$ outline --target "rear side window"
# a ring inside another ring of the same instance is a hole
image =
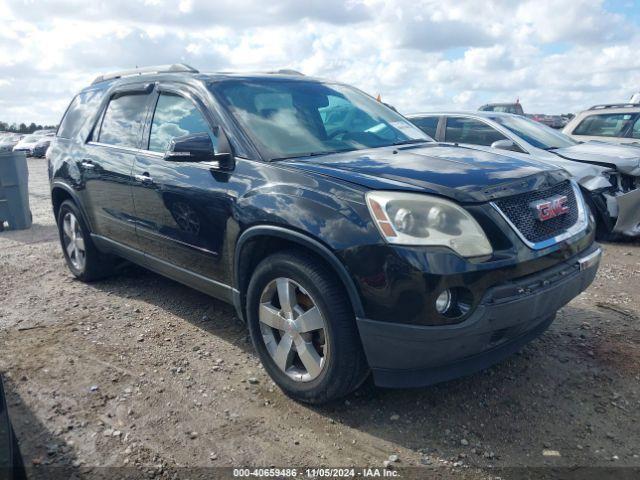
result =
[[[149,94],[127,94],[113,97],[110,101],[103,118],[98,141],[102,143],[119,146],[138,148],[140,138],[141,130],[145,120],[147,104],[149,98]]]
[[[148,149],[157,152],[165,152],[170,141],[174,138],[197,133],[207,133],[211,138],[215,149],[216,139],[210,132],[209,125],[201,113],[191,101],[183,97],[171,94],[162,93],[159,97],[153,119],[151,129]]]
[[[432,138],[434,139],[436,138],[436,134],[439,118],[440,117],[424,117],[422,118],[415,118],[411,119],[412,123],[413,123]]]
[[[76,136],[90,115],[94,113],[102,96],[102,91],[98,90],[93,90],[80,93],[73,100],[67,109],[57,132],[58,137],[70,139]]]
[[[605,114],[591,115],[582,120],[573,132],[574,135],[601,136],[606,137],[621,137],[634,116],[630,114]]]
[[[454,117],[449,117],[447,120],[445,139],[446,142],[459,143],[465,143],[479,145],[489,146],[496,141],[506,139],[506,137],[485,123],[470,118]]]

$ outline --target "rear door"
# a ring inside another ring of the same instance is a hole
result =
[[[182,85],[159,84],[155,100],[155,109],[145,132],[145,152],[137,156],[133,173],[136,180],[133,190],[139,237],[145,252],[153,257],[212,279],[221,278],[219,260],[233,199],[226,184],[233,173],[218,172],[212,162],[169,161],[164,159],[164,154],[171,139],[190,134],[205,132],[210,135],[215,149],[218,140],[214,134],[216,121],[195,92]]]
[[[78,166],[84,184],[83,199],[94,233],[121,244],[135,248],[139,247],[134,221],[135,213],[131,187],[134,180],[132,171],[136,155],[140,149],[144,123],[149,111],[153,85],[132,87],[112,93],[94,128],[91,138],[78,162]]]

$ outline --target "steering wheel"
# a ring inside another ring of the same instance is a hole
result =
[[[337,130],[328,135],[328,139],[332,139],[341,134],[345,134],[350,132],[349,131],[344,129],[340,130]]]

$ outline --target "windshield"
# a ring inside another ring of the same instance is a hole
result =
[[[535,147],[547,150],[552,149],[569,147],[578,143],[566,135],[560,132],[540,123],[521,116],[495,116],[492,119]]]
[[[357,90],[343,85],[306,81],[289,81],[278,79],[251,79],[247,80],[233,80],[212,84],[212,89],[228,107],[255,142],[263,155],[269,159],[279,159],[355,150],[410,143],[419,143],[431,140],[427,135],[404,118],[379,102]]]

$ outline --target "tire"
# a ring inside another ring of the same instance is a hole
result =
[[[356,389],[367,377],[369,370],[365,359],[351,306],[341,282],[332,272],[313,256],[304,252],[288,251],[269,256],[256,267],[249,284],[247,294],[247,320],[252,341],[266,371],[278,386],[291,398],[308,404],[322,404],[344,396]],[[280,299],[285,291],[289,292],[292,308],[282,305]],[[286,345],[292,345],[289,355],[284,358],[277,352],[286,350]],[[265,321],[279,326],[274,328]],[[313,329],[320,324],[323,329]]]
[[[583,196],[586,202],[588,207],[596,220],[596,230],[595,237],[597,241],[604,242],[612,242],[620,239],[620,235],[612,231],[612,226],[605,219],[603,213],[599,211],[590,195],[583,192]]]
[[[70,200],[65,200],[60,207],[57,220],[60,242],[65,260],[70,271],[79,279],[85,282],[89,282],[104,278],[113,273],[114,259],[102,253],[97,249],[91,238],[89,230],[76,204]],[[69,244],[74,242],[77,249],[69,248]],[[79,242],[78,237],[82,241],[83,253]],[[74,236],[73,240],[69,234],[69,228]]]

